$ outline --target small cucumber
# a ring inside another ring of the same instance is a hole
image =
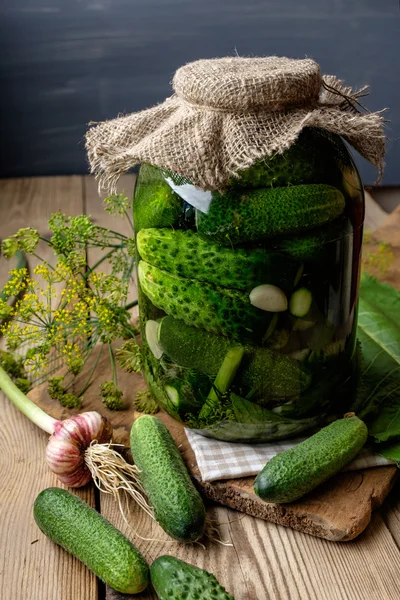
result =
[[[176,379],[178,380],[164,384],[164,391],[171,404],[168,403],[168,407],[175,413],[182,415],[188,412],[194,412],[200,409],[204,402],[204,396],[202,400],[198,397],[198,392],[197,388],[181,379]],[[201,374],[199,377],[203,377]]]
[[[162,170],[149,164],[143,164],[140,169],[135,185],[133,205],[133,213],[136,235],[142,228],[161,227],[166,227],[173,226],[179,218],[182,212],[183,201],[170,187],[165,180]]]
[[[277,239],[274,248],[278,253],[281,252],[294,259],[328,264],[330,253],[335,251],[337,241],[352,234],[353,229],[350,218],[345,214],[343,214],[333,221],[300,235],[294,235]]]
[[[266,502],[285,503],[295,501],[331,477],[351,461],[366,443],[368,432],[365,423],[355,416],[345,418],[335,421],[293,448],[277,455],[270,461],[266,465],[256,478],[254,486],[255,493]]]
[[[203,535],[205,526],[205,508],[202,500],[191,480],[182,458],[167,428],[158,418],[147,415],[143,415],[134,422],[130,435],[130,442],[132,454],[135,463],[141,472],[140,477],[143,486],[154,510],[155,518],[164,530],[172,537],[183,542],[192,542],[197,540]]]
[[[33,512],[35,521],[42,532],[53,541],[82,561],[92,572],[113,589],[123,593],[134,594],[141,592],[147,587],[149,579],[149,570],[145,559],[130,541],[108,521],[79,498],[66,490],[59,488],[47,488],[40,493],[35,500]]]
[[[256,397],[267,399],[273,396],[285,397],[299,394],[309,387],[311,383],[311,373],[304,367],[300,366],[298,362],[287,356],[266,348],[246,346],[246,351],[239,369],[237,383],[253,390]],[[203,374],[215,377],[219,370],[228,352],[238,346],[226,337],[217,336],[186,324],[180,320],[167,316],[160,321],[158,342],[165,353],[171,360],[183,367],[196,370]]]
[[[234,343],[226,337],[215,335],[211,333],[191,326],[183,321],[170,316],[167,316],[160,320],[160,326],[158,330],[158,343],[167,356],[174,362],[183,367],[196,370],[208,375],[215,377],[227,352],[234,346]]]
[[[239,178],[233,178],[229,185],[234,188],[265,188],[290,186],[302,184],[317,183],[332,183],[341,180],[341,172],[336,163],[342,154],[346,157],[347,152],[341,139],[333,134],[324,135],[321,131],[315,128],[305,127],[293,145],[281,154],[276,153],[270,157],[260,160],[247,169],[239,172]]]
[[[218,582],[214,575],[202,569],[187,563],[172,556],[161,556],[152,563],[150,571],[152,584],[157,594],[159,600],[181,600],[185,599],[190,600],[234,600],[233,596],[226,592],[224,588]]]
[[[157,373],[160,384],[169,400],[168,407],[173,412],[181,415],[188,412],[193,413],[200,409],[208,395],[212,384],[212,378],[193,369],[189,369],[178,365],[165,358],[159,362],[161,363]]]
[[[259,189],[239,192],[228,192],[224,194],[214,191],[208,214],[196,211],[196,223],[198,233],[202,236],[227,246],[241,243],[266,239],[282,234],[287,234],[314,228],[335,219],[345,210],[345,200],[342,192],[333,186],[322,184],[311,184],[285,187]]]
[[[141,230],[137,236],[137,247],[140,257],[153,266],[163,269],[171,274],[207,282],[223,287],[245,290],[250,290],[258,285],[270,283],[290,291],[294,286],[300,263],[283,254],[267,251],[261,248],[246,249],[242,248],[228,248],[203,239],[195,231],[166,228],[150,228]]]
[[[256,308],[250,304],[249,298],[246,292],[215,286],[207,283],[170,274],[141,260],[138,266],[138,276],[141,288],[155,306],[162,309],[168,314],[184,321],[188,324],[215,333],[230,336],[235,339],[258,339],[266,330],[274,315]]]

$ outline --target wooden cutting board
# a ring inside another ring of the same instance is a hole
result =
[[[299,501],[283,505],[262,502],[253,492],[254,477],[208,483],[202,481],[193,451],[188,443],[183,426],[164,413],[160,412],[156,415],[166,424],[181,451],[190,472],[204,496],[229,507],[263,519],[332,541],[347,541],[355,538],[365,529],[370,521],[372,511],[380,506],[392,487],[397,476],[397,467],[390,466],[340,473]],[[129,431],[133,421],[139,414],[131,408],[117,412],[108,411],[99,400],[98,384],[111,378],[108,356],[105,350],[97,368],[98,376],[95,384],[86,391],[82,410],[97,410],[109,419],[113,425],[115,442],[129,446]],[[391,243],[394,256],[394,261],[383,277],[377,271],[376,275],[400,289],[400,206],[373,236],[365,248],[364,253],[375,252],[381,239]],[[75,412],[64,409],[55,401],[49,398],[44,385],[30,391],[29,396],[48,413],[57,418],[65,418]],[[131,407],[137,391],[147,388],[140,374],[128,374],[119,370],[118,375],[119,384]],[[77,384],[78,389],[82,384],[91,366],[89,361]]]

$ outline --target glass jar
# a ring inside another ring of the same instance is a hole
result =
[[[134,196],[134,215],[138,264],[138,288],[145,375],[148,385],[162,408],[186,426],[208,436],[231,441],[268,441],[294,436],[322,424],[332,416],[342,414],[352,402],[357,374],[356,326],[360,260],[364,206],[363,189],[356,167],[342,139],[321,129],[305,128],[295,143],[285,153],[260,161],[231,180],[225,190],[209,192],[197,189],[186,179],[170,171],[143,164],[138,175]]]

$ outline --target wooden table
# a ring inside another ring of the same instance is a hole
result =
[[[381,509],[375,513],[367,531],[353,542],[338,544],[315,538],[213,505],[208,506],[208,515],[217,522],[222,536],[234,545],[226,548],[208,540],[204,551],[201,547],[169,543],[160,528],[131,505],[130,521],[142,537],[155,538],[162,541],[145,541],[135,537],[124,523],[112,498],[100,494],[90,486],[75,493],[96,508],[133,540],[150,562],[160,554],[171,553],[212,571],[238,600],[398,600],[400,596],[400,516],[399,485],[392,493]],[[49,472],[43,459],[48,435],[40,431],[15,409],[6,398],[1,397],[0,474],[0,598],[11,600],[118,600],[129,598],[105,589],[83,565],[45,538],[39,531],[32,518],[32,505],[37,494],[45,487],[58,485],[56,477]],[[4,238],[20,227],[30,225],[36,227],[45,235],[49,212],[60,210],[70,214],[85,212],[92,215],[96,222],[109,225],[110,218],[103,212],[95,182],[89,177],[72,176],[0,181],[0,200],[1,206],[0,237]],[[369,202],[369,225],[375,227],[385,218],[385,214]],[[150,591],[134,597],[140,600],[155,600],[155,594]],[[131,189],[132,181],[128,176],[122,183],[127,191]],[[4,281],[8,265],[1,262],[1,274]]]

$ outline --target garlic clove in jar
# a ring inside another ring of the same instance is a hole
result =
[[[252,305],[262,310],[270,312],[282,312],[287,310],[288,306],[287,298],[284,292],[279,288],[271,284],[263,284],[254,288],[250,293],[249,298]]]

